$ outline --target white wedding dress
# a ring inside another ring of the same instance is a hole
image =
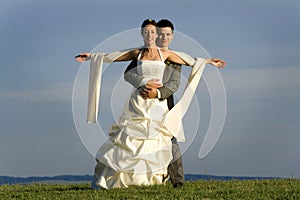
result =
[[[108,189],[113,188],[127,187],[131,185],[145,185],[160,184],[167,180],[167,167],[172,159],[171,148],[171,139],[173,136],[164,126],[162,122],[168,111],[167,100],[161,101],[157,99],[143,99],[139,94],[138,90],[134,89],[131,94],[124,107],[118,122],[112,125],[109,135],[109,139],[99,150],[96,156],[97,164],[95,168],[94,185],[100,188],[104,188]],[[158,49],[161,59],[160,61],[140,60],[139,54],[137,72],[146,79],[152,79],[154,78],[162,80],[165,66],[160,50]]]

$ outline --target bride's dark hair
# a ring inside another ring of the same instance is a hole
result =
[[[148,25],[154,25],[156,28],[157,24],[156,21],[152,19],[147,19],[145,20],[144,20],[141,26],[141,28],[143,28]]]

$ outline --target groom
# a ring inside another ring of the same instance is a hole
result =
[[[181,66],[177,64],[168,62],[165,69],[164,73],[163,82],[163,86],[159,88],[160,83],[155,80],[149,80],[143,84],[142,77],[137,74],[136,68],[137,64],[136,61],[132,61],[128,66],[124,74],[124,79],[135,87],[139,89],[140,95],[144,98],[157,98],[161,100],[167,99],[167,102],[169,110],[174,107],[174,103],[173,94],[177,91],[180,84],[180,80]],[[182,187],[184,180],[184,175],[181,154],[179,146],[175,137],[172,137],[172,151],[173,159],[169,165],[168,170],[170,177],[171,182],[174,187]],[[158,30],[157,28],[158,37],[156,42],[159,47],[167,49],[169,45],[172,41],[174,32],[174,26],[170,21],[166,19],[161,19],[157,24]]]

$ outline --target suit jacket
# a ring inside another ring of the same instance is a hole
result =
[[[174,102],[173,95],[178,89],[180,84],[181,66],[181,65],[173,63],[166,61],[166,67],[164,73],[162,83],[163,81],[163,86],[157,89],[161,92],[161,100],[167,99],[168,104],[168,108],[170,109],[174,107]],[[140,85],[143,79],[143,77],[137,74],[137,60],[133,60],[128,66],[124,73],[124,79],[136,88],[138,88],[143,85]]]

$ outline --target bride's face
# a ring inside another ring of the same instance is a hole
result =
[[[152,25],[148,25],[146,26],[142,29],[141,33],[143,37],[145,45],[148,46],[155,45],[156,38],[158,37],[156,30],[156,26]]]

